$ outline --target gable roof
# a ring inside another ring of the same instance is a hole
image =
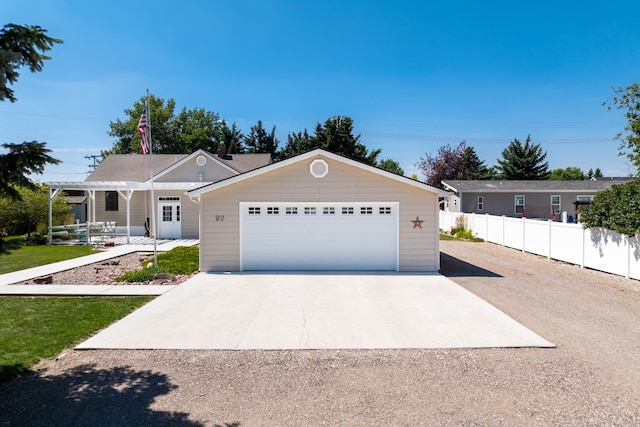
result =
[[[205,193],[229,186],[241,181],[262,175],[281,168],[303,161],[309,160],[315,157],[320,156],[370,172],[374,173],[399,182],[424,190],[429,191],[443,197],[449,195],[449,192],[430,186],[425,183],[406,177],[398,175],[376,167],[365,164],[331,152],[321,149],[316,149],[279,162],[273,163],[211,184],[206,185],[188,192],[189,197],[197,197]]]
[[[204,150],[199,150],[191,154],[153,154],[153,172],[155,177],[164,175],[197,155],[205,155],[212,160],[231,170],[235,173],[242,173],[269,164],[271,160],[271,154],[229,154],[224,159],[213,155]],[[85,180],[104,182],[114,181],[137,182],[146,182],[149,178],[151,155],[131,154],[112,154],[105,158],[98,166]]]
[[[159,178],[173,171],[198,156],[203,156],[212,161],[219,164],[224,168],[235,174],[240,172],[226,163],[221,161],[218,157],[212,155],[204,150],[200,149],[189,155],[188,155],[158,173],[154,174],[154,179]]]
[[[140,154],[113,154],[106,157],[90,175],[84,181],[115,181],[144,182],[149,178],[151,155],[143,156]],[[153,154],[153,169],[154,175],[185,158],[187,154]]]
[[[553,180],[450,180],[442,181],[442,184],[449,190],[459,193],[471,192],[476,193],[482,192],[486,193],[517,192],[578,192],[582,191],[589,192],[598,192],[609,188],[613,185],[628,182],[632,178],[607,178],[596,181],[586,180],[561,181]]]

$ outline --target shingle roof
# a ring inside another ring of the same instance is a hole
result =
[[[144,156],[137,154],[113,154],[105,158],[91,174],[87,177],[85,181],[98,181],[105,182],[112,181],[143,182],[149,179],[149,171],[151,159],[150,155]],[[271,157],[269,153],[263,154],[230,154],[224,159],[213,156],[217,159],[223,162],[240,173],[243,173],[271,163]],[[153,154],[153,166],[154,176],[166,169],[188,156],[187,154]]]
[[[271,155],[268,153],[260,153],[258,154],[227,154],[225,158],[221,158],[217,157],[217,159],[225,163],[239,172],[242,173],[267,165],[271,163]]]
[[[91,174],[87,177],[85,181],[118,181],[143,182],[149,178],[151,157],[150,155],[144,156],[137,154],[113,154],[105,158]],[[187,156],[186,154],[153,154],[153,167],[154,175],[167,168]]]
[[[485,193],[512,192],[516,191],[521,192],[570,191],[581,191],[598,192],[609,188],[613,185],[628,182],[632,178],[602,178],[596,181],[584,180],[565,181],[545,180],[449,180],[442,181],[448,190],[455,191],[459,193],[472,192],[487,192]]]

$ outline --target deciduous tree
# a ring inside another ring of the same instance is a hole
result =
[[[603,103],[609,111],[612,108],[625,110],[625,116],[627,123],[623,131],[615,135],[614,139],[620,141],[619,150],[619,155],[626,156],[636,170],[636,176],[640,171],[640,84],[634,83],[629,86],[623,87],[613,88],[614,95],[607,101]]]
[[[204,149],[215,154],[218,144],[223,138],[223,125],[217,113],[198,108],[188,110],[185,106],[176,116],[175,112],[176,102],[173,98],[165,100],[150,94],[149,100],[151,139],[153,153],[163,154],[184,153],[191,153],[199,149]],[[117,119],[109,124],[110,128],[109,135],[116,138],[112,148],[102,152],[103,158],[110,154],[121,154],[136,153],[140,151],[141,138],[136,129],[145,105],[146,96],[133,103],[133,108],[123,110],[127,116],[126,120]]]
[[[551,171],[548,180],[585,180],[587,177],[582,170],[578,167],[566,167],[565,169],[557,168]]]
[[[425,154],[416,165],[425,177],[425,182],[433,187],[442,188],[442,181],[446,180],[465,179],[465,165],[464,152],[467,147],[465,141],[461,141],[456,147],[451,147],[449,143],[440,147],[436,155]]]
[[[8,197],[0,197],[0,230],[3,230],[9,234],[29,234],[37,230],[38,226],[48,223],[49,200],[49,195],[48,188],[44,185],[40,184],[36,184],[31,188],[19,187],[15,189],[19,193],[20,199],[18,200]],[[66,202],[63,197],[57,197],[53,200],[52,207],[52,213],[54,224],[61,224],[66,218],[70,211],[70,207]]]
[[[640,231],[640,179],[635,179],[627,183],[614,185],[609,189],[596,194],[591,204],[582,208],[582,213],[580,218],[586,228],[595,227],[600,227],[616,231],[622,234],[633,236]]]
[[[399,175],[404,176],[404,170],[401,168],[399,163],[394,160],[390,159],[383,159],[378,162],[377,167],[396,174]]]

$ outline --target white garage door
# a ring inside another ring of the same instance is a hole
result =
[[[398,270],[398,202],[346,203],[280,203],[257,203],[241,202],[240,207],[241,270]]]

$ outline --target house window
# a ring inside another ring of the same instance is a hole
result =
[[[354,208],[352,207],[342,207],[342,214],[345,215],[353,215],[354,213]]]
[[[323,214],[326,215],[334,215],[335,213],[335,208],[333,207],[323,207]]]
[[[267,215],[278,215],[279,213],[279,208],[277,207],[267,207]]]
[[[592,202],[594,197],[593,195],[578,195],[576,200],[580,202]]]
[[[478,211],[483,211],[484,209],[484,200],[483,196],[478,196],[477,201],[477,207]]]
[[[118,193],[115,191],[106,191],[105,194],[105,210],[108,211],[118,211],[118,204],[119,200]]]
[[[379,210],[379,214],[382,215],[390,215],[391,213],[391,207],[380,207]]]
[[[316,207],[305,207],[304,210],[305,215],[315,215],[316,213]]]
[[[561,205],[561,196],[559,195],[552,195],[551,198],[551,203],[552,213],[558,214],[560,213]]]
[[[524,214],[525,204],[525,196],[523,195],[516,195],[515,198],[515,214]]]
[[[248,210],[248,214],[251,215],[260,215],[260,207],[249,207]]]
[[[363,215],[369,215],[373,213],[373,211],[372,207],[361,207],[360,210],[360,214]]]
[[[296,207],[286,207],[286,209],[285,213],[288,215],[297,215],[298,213],[298,208]]]

